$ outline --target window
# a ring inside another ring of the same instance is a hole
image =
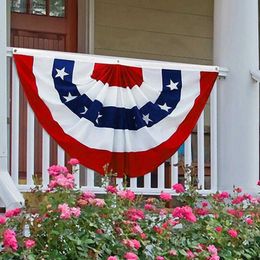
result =
[[[65,16],[65,5],[64,0],[50,0],[49,13],[50,16],[63,17]]]
[[[24,13],[36,15],[40,15],[56,17],[65,17],[65,0],[12,0],[11,8],[12,12],[20,13]]]
[[[11,4],[11,8],[12,12],[25,13],[27,12],[27,1],[25,0],[13,0]]]
[[[46,15],[46,1],[44,0],[31,0],[30,3],[29,13],[37,15]]]

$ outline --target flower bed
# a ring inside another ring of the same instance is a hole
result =
[[[34,195],[41,198],[41,202],[38,206],[37,212],[32,213],[29,209],[16,209],[7,211],[4,216],[0,216],[0,243],[2,240],[3,247],[0,253],[0,259],[42,259],[83,259],[118,260],[153,259],[157,260],[180,259],[207,259],[211,260],[224,259],[259,259],[260,245],[260,234],[259,225],[260,221],[259,200],[248,194],[242,194],[241,188],[235,188],[233,196],[224,191],[201,198],[195,189],[191,184],[187,190],[180,184],[176,184],[172,187],[180,195],[173,199],[171,194],[162,192],[158,198],[151,198],[145,199],[128,189],[119,190],[116,186],[106,185],[107,194],[99,198],[90,192],[84,192],[74,189],[74,175],[67,168],[59,166],[53,166],[49,168],[51,179],[48,191],[35,190]],[[165,208],[166,203],[173,200],[178,200],[180,204],[174,208]],[[78,161],[69,161],[73,166]]]

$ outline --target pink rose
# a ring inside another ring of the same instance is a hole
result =
[[[238,232],[236,230],[232,229],[231,229],[227,231],[229,232],[228,233],[231,237],[236,238],[238,236]]]
[[[94,193],[86,191],[86,192],[83,193],[82,196],[84,199],[89,199],[90,198],[94,199],[96,196]]]
[[[3,234],[3,244],[5,248],[10,248],[14,250],[15,251],[17,251],[18,247],[17,239],[16,238],[16,234],[13,230],[9,229],[6,229]]]
[[[81,213],[81,211],[79,207],[72,207],[70,210],[72,215],[76,217],[79,217]]]
[[[246,193],[243,195],[244,199],[246,199],[251,200],[253,197],[251,194]]]
[[[257,185],[260,186],[260,180],[258,180]]]
[[[78,163],[79,165],[79,160],[74,158],[72,158],[68,161],[68,165],[69,164],[73,166],[77,165]]]
[[[253,197],[253,198],[250,199],[250,202],[253,204],[257,205],[260,201],[258,201],[259,199]]]
[[[189,214],[188,212],[185,216],[185,219],[189,222],[196,222],[196,220],[197,220],[195,215],[191,212]]]
[[[106,259],[109,260],[117,260],[119,259],[115,256],[110,256]]]
[[[207,207],[208,206],[208,202],[204,201],[203,203],[202,201],[202,207]]]
[[[194,259],[195,257],[194,253],[190,250],[189,250],[185,253],[187,253],[187,258],[190,259]]]
[[[127,210],[125,214],[126,214],[127,218],[132,221],[135,221],[140,220],[145,218],[144,212],[141,210],[133,208],[131,208]]]
[[[60,174],[57,176],[55,176],[55,180],[59,186],[60,186],[67,189],[73,189],[74,187],[74,176],[71,174],[67,174],[67,176],[62,175],[64,174]]]
[[[227,213],[229,213],[229,214],[234,216],[235,217],[239,218],[243,217],[243,213],[244,215],[243,211],[238,210],[234,209],[227,209]]]
[[[200,216],[204,216],[209,214],[209,210],[206,208],[196,208],[195,210],[196,214]]]
[[[20,208],[16,208],[11,210],[6,211],[5,216],[6,217],[10,218],[18,215],[21,213],[21,209]]]
[[[161,192],[160,197],[161,200],[166,201],[170,201],[172,198],[171,194],[167,193]]]
[[[207,248],[209,253],[212,255],[216,255],[217,253],[217,248],[213,245],[209,245]]]
[[[217,226],[215,229],[215,231],[219,233],[222,232],[223,228],[221,226]]]
[[[123,244],[129,247],[130,248],[134,248],[138,250],[141,246],[139,241],[135,239],[124,239],[123,242]]]
[[[163,233],[163,229],[162,228],[158,226],[154,226],[153,229],[156,233],[161,234]]]
[[[55,181],[57,180],[51,180],[48,185],[49,190],[52,190],[58,186],[57,182]]]
[[[253,220],[250,218],[246,218],[245,220],[247,224],[252,225],[253,224]]]
[[[124,190],[122,191],[118,191],[118,193],[117,193],[120,198],[125,199],[132,201],[135,199],[135,193],[133,191],[129,190]]]
[[[228,192],[223,192],[219,193],[213,194],[213,198],[218,201],[222,201],[227,198],[229,198],[229,196],[230,196]]]
[[[63,219],[67,219],[71,218],[71,212],[69,207],[68,204],[64,203],[65,204],[59,204],[58,209],[59,209],[61,213],[60,218]]]
[[[95,199],[94,200],[94,205],[98,207],[104,207],[106,204],[104,200],[105,199],[101,199],[97,198]]]
[[[243,197],[245,196],[238,196],[232,200],[231,203],[234,204],[239,204],[243,202],[245,198]]]
[[[241,193],[242,191],[243,190],[239,187],[238,187],[234,189],[234,192]]]
[[[143,233],[143,231],[141,227],[139,226],[141,225],[135,224],[133,228],[132,227],[132,232],[136,234],[141,233]]]
[[[128,260],[138,260],[138,256],[135,254],[131,252],[127,252],[124,256],[125,259]]]
[[[161,256],[157,256],[156,259],[157,260],[164,260],[165,258]]]
[[[6,218],[4,216],[0,216],[0,224],[5,224],[6,222]]]
[[[152,204],[145,204],[144,209],[148,211],[155,211],[156,209],[156,207]]]
[[[172,186],[172,187],[176,192],[177,193],[183,193],[185,190],[182,184],[177,183]]]
[[[177,255],[177,251],[173,249],[168,252],[170,256],[176,256]]]
[[[193,214],[192,209],[192,208],[188,206],[185,206],[181,207],[177,207],[173,209],[172,214],[173,217],[183,218],[188,221],[191,222],[196,222],[196,220],[197,220],[195,215]]]
[[[207,259],[209,260],[219,260],[221,258],[217,255],[214,255],[210,256],[211,257]]]
[[[35,246],[35,244],[36,244],[34,240],[30,239],[28,239],[24,242],[26,249],[29,249]]]
[[[62,174],[66,175],[68,173],[68,169],[66,167],[58,165],[54,165],[50,167],[49,166],[48,171],[50,176],[58,176],[56,175]]]
[[[116,194],[118,191],[116,186],[115,186],[110,185],[106,187],[106,190],[107,192]]]

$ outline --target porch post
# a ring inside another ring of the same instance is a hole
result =
[[[214,64],[222,67],[226,67],[230,70],[225,80],[219,80],[218,89],[218,189],[221,190],[231,191],[234,185],[242,187],[245,192],[249,192],[256,193],[258,188],[256,184],[259,178],[259,84],[253,80],[250,74],[250,70],[254,71],[259,69],[258,17],[258,0],[215,0],[214,5]]]
[[[4,203],[7,209],[19,207],[24,203],[24,199],[12,180],[8,171],[8,153],[7,142],[8,138],[7,131],[7,85],[7,57],[6,53],[7,41],[7,1],[2,1],[0,11],[0,36],[0,74],[0,198]]]

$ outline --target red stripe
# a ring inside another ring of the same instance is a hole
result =
[[[133,67],[117,64],[103,64],[95,63],[93,72],[91,76],[92,78],[97,80],[98,81],[100,80],[104,84],[108,83],[110,87],[111,86],[116,86],[125,88],[127,87],[132,88],[136,85],[141,86],[143,79],[142,69],[138,67]]]
[[[82,144],[72,137],[66,134],[56,121],[52,117],[51,113],[43,101],[39,97],[35,78],[33,74],[33,57],[24,55],[14,55],[15,60],[19,77],[29,102],[39,121],[45,129],[70,156],[78,159],[81,163],[81,164],[98,172],[104,174],[103,168],[105,164],[110,164],[109,168],[118,173],[118,177],[122,177],[127,174],[130,177],[135,177],[142,176],[148,172],[152,171],[156,168],[176,152],[180,146],[186,139],[189,135],[194,127],[205,105],[218,74],[217,72],[201,72],[200,87],[201,94],[195,101],[195,103],[192,109],[177,130],[168,140],[154,148],[144,152],[132,152],[124,153],[101,150],[90,148]]]

